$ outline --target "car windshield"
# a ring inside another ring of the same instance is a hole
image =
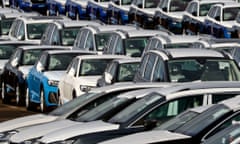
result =
[[[96,43],[96,49],[99,51],[103,51],[103,48],[107,42],[111,35],[111,33],[99,33],[95,35]]]
[[[237,64],[232,60],[217,59],[199,58],[196,58],[192,59],[186,59],[170,60],[168,61],[168,65],[169,77],[171,82],[178,82],[197,81],[239,81],[240,79],[240,73]]]
[[[125,52],[127,56],[138,57],[140,57],[141,56],[144,49],[147,44],[148,38],[149,37],[144,37],[140,38],[129,38],[125,40],[124,45],[126,51]]]
[[[80,54],[78,53],[63,53],[59,54],[52,54],[49,59],[48,65],[48,69],[49,71],[62,70],[66,70],[68,66],[72,60],[72,59],[78,55]]]
[[[102,75],[105,69],[109,62],[110,64],[111,60],[112,59],[85,59],[87,60],[82,60],[80,68],[79,76],[87,76]]]
[[[223,21],[231,21],[235,20],[238,13],[240,9],[240,7],[229,7],[231,8],[227,8],[223,9]]]
[[[156,8],[157,7],[160,0],[145,0],[145,8]]]
[[[173,118],[168,121],[167,121],[163,123],[159,125],[161,126],[156,127],[155,130],[167,130],[171,131],[176,129],[177,128],[181,126],[195,117],[199,114],[199,113],[192,111],[186,111],[182,113]]]
[[[169,11],[172,12],[180,11],[184,11],[188,4],[191,0],[171,0],[170,2],[170,6]]]
[[[13,19],[4,19],[0,21],[0,25],[1,29],[0,28],[1,32],[1,35],[8,35],[10,28],[13,22]]]
[[[194,118],[180,127],[175,130],[174,131],[174,132],[179,133],[185,134],[186,135],[193,136],[199,133],[207,127],[212,124],[216,121],[222,117],[226,114],[232,111],[231,109],[230,109],[226,106],[222,104],[217,104],[208,109],[204,112]]]
[[[33,49],[31,50],[25,50],[23,53],[22,63],[20,64],[25,65],[34,65],[35,61],[37,61],[37,60],[39,56],[43,50],[37,49]]]
[[[80,29],[81,28],[67,28],[69,29],[64,29],[60,31],[61,45],[66,46],[73,46],[74,42],[75,39]]]
[[[69,101],[61,106],[57,108],[51,112],[50,111],[49,115],[60,116],[66,114],[74,109],[85,102],[86,101],[92,97],[98,94],[99,93],[88,92],[90,93],[86,93],[78,97],[73,100]]]
[[[43,33],[48,25],[47,23],[34,23],[32,24],[27,24],[27,33],[28,39],[35,40],[35,39],[40,40],[41,38]]]
[[[135,74],[139,67],[140,63],[141,62],[138,62],[134,63],[128,63],[120,64],[118,74],[117,80],[118,82],[131,81],[133,80]]]
[[[238,137],[238,141],[239,141],[240,133],[240,125],[238,124],[233,124],[233,125],[226,128],[227,129],[222,130],[209,138],[205,140],[203,144],[237,144],[240,142],[236,143],[235,141]]]
[[[187,43],[169,43],[164,45],[164,48],[189,48],[193,47],[193,43],[189,43],[191,42]]]
[[[9,59],[12,54],[15,50],[17,46],[18,45],[6,45],[2,44],[4,45],[0,45],[0,59]]]
[[[131,119],[133,117],[134,117],[140,113],[148,109],[152,104],[156,102],[164,99],[163,97],[155,93],[148,96],[146,96],[138,100],[129,106],[119,113],[117,114],[109,120],[109,122],[114,123],[115,123],[119,124],[124,123]]]
[[[125,97],[120,97],[122,98],[116,97],[105,102],[94,108],[88,112],[84,114],[75,120],[78,121],[84,121],[84,122],[96,120],[100,118],[105,115],[111,111],[112,112],[108,115],[111,116],[114,114],[114,110],[118,111],[117,110],[118,108],[122,109],[133,101],[133,99],[129,99]],[[103,119],[105,119],[104,117]]]
[[[210,10],[211,6],[217,4],[215,3],[208,3],[204,4],[201,4],[200,7],[199,12],[199,16],[206,16],[207,15],[209,10]]]

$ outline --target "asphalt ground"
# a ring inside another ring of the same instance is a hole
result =
[[[38,112],[27,111],[25,107],[14,106],[13,104],[9,104],[7,105],[2,103],[1,99],[0,102],[0,122],[12,119],[19,117],[25,116],[27,115],[31,115],[36,113]]]

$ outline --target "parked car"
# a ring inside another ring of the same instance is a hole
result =
[[[70,17],[71,19],[80,20],[85,19],[89,19],[89,16],[87,12],[87,6],[88,0],[67,0],[65,8],[66,10],[66,16]]]
[[[2,92],[2,75],[4,68],[5,65],[11,56],[12,54],[18,46],[29,45],[34,45],[34,43],[25,41],[1,41],[0,44],[0,52],[1,50],[0,57],[0,76],[1,92],[1,98],[4,99],[4,94],[2,94],[3,90]]]
[[[136,30],[120,30],[112,31],[111,37],[109,39],[104,47],[103,52],[105,54],[110,54],[125,55],[133,57],[141,57],[145,47],[146,47],[148,40],[152,37],[156,35],[168,35],[168,33],[163,31],[155,30],[147,30],[139,29],[141,30],[134,29]]]
[[[153,18],[154,14],[155,11],[157,7],[160,0],[133,0],[131,5],[130,7],[129,14],[128,12],[129,23],[133,23],[140,26],[144,28],[153,28],[155,23]]]
[[[158,6],[158,9],[155,11],[154,18],[156,25],[160,25],[165,28],[176,34],[182,34],[183,32],[182,20],[184,12],[188,4],[191,0],[161,0]]]
[[[104,25],[100,26],[88,26],[81,28],[79,33],[77,35],[76,40],[75,38],[73,49],[79,49],[91,51],[97,52],[100,54],[102,54],[103,50],[103,48],[110,37],[113,30],[122,29],[127,30],[131,30],[136,29],[138,28],[134,26],[116,25]]]
[[[46,14],[51,16],[66,15],[66,9],[65,7],[67,0],[48,0],[47,3],[47,10]]]
[[[121,130],[115,130],[99,132],[82,135],[79,136],[74,138],[74,144],[78,144],[88,142],[86,143],[93,144],[100,143],[103,141],[121,137],[126,135],[130,135],[134,133],[136,133],[136,131],[128,129],[125,129]],[[194,108],[191,108],[186,110],[175,117],[170,119],[163,123],[159,124],[158,123],[157,121],[146,120],[144,126],[144,131],[149,130],[150,130],[157,125],[158,125],[158,128],[161,125],[167,125],[175,124],[175,126],[180,126],[184,124],[189,121],[203,112],[208,108],[209,108],[209,105],[205,105],[207,106],[202,106]],[[73,140],[72,138],[71,140]]]
[[[216,50],[220,51],[224,51],[230,54],[240,67],[240,40],[238,39],[226,39],[218,38],[216,39],[202,39],[197,41],[193,43],[193,47],[198,48],[207,48]]]
[[[49,23],[54,22],[52,21],[57,20],[64,19],[64,17],[56,16],[57,17],[51,16],[52,17],[44,16],[33,16],[31,17],[20,17],[16,18],[12,24],[9,32],[9,36],[10,40],[18,40],[31,41],[31,42],[36,44],[40,44],[40,42],[42,35]]]
[[[58,97],[61,97],[65,102],[75,98],[80,95],[84,93],[88,89],[92,87],[96,87],[97,85],[97,81],[101,76],[103,74],[106,67],[112,60],[117,59],[125,59],[130,58],[126,56],[110,55],[86,55],[84,56],[79,56],[73,59],[71,63],[69,65],[66,72],[60,80],[58,87]]]
[[[49,24],[43,34],[41,38],[41,40],[40,44],[45,45],[56,45],[69,46],[73,46],[75,40],[78,33],[80,29],[81,28],[88,25],[94,25],[98,26],[103,24],[97,22],[84,20],[79,21],[75,21],[67,20],[68,21],[63,20],[59,20]]]
[[[148,51],[153,50],[159,49],[158,50],[164,49],[179,48],[192,48],[194,43],[195,42],[202,38],[202,36],[183,35],[173,35],[169,34],[171,35],[158,35],[151,37],[146,45],[142,54],[143,55]]]
[[[240,133],[240,125],[239,120],[235,120],[237,121],[232,121],[232,125],[229,126],[224,129],[219,131],[215,134],[212,136],[206,138],[202,140],[201,144],[225,144],[223,143],[235,144],[239,143]]]
[[[151,119],[157,119],[162,122],[168,119],[177,115],[188,108],[196,107],[203,105],[203,98],[202,94],[198,93],[197,95],[193,95],[193,92],[189,95],[185,94],[180,96],[173,91],[167,94],[162,91],[176,88],[176,87],[180,88],[181,86],[180,87],[176,86],[159,89],[157,88],[153,90],[153,89],[138,90],[138,92],[135,91],[129,92],[132,93],[127,96],[129,100],[131,95],[131,97],[137,94],[139,99],[131,104],[115,115],[110,118],[109,120],[88,122],[88,123],[77,124],[77,123],[69,127],[61,128],[63,129],[58,129],[47,134],[40,138],[34,140],[43,143],[49,143],[69,140],[73,140],[78,136],[91,133],[108,131],[111,130],[122,130],[127,129],[126,131],[128,132],[132,130],[139,131],[143,130],[144,126],[144,120]],[[38,130],[42,129],[46,126],[37,126],[34,128],[24,130],[15,135],[13,135],[10,139],[11,142],[22,142],[26,138],[20,137],[34,130]],[[99,110],[94,110],[95,114],[101,112],[100,107]],[[220,98],[222,93],[216,97]],[[85,116],[90,113],[91,112],[85,113]],[[234,95],[229,95],[230,98]],[[122,98],[122,95],[118,96]],[[174,107],[174,111],[171,109]],[[33,139],[36,136],[32,136]],[[83,118],[84,115],[80,116]],[[175,107],[173,106],[175,103]],[[177,94],[174,96],[172,95]],[[210,90],[213,91],[213,89]]]
[[[74,57],[81,55],[91,54],[92,53],[86,51],[64,50],[48,50],[50,51],[45,51],[43,52],[38,60],[35,64],[30,70],[28,74],[27,80],[26,101],[26,108],[28,109],[32,109],[36,107],[37,106],[33,104],[39,104],[40,106],[40,110],[43,112],[47,111],[51,107],[57,106],[58,102],[57,94],[58,90],[57,88],[58,86],[59,81],[65,72],[68,66]]]
[[[117,83],[119,83],[129,81],[133,81],[134,76],[136,71],[138,70],[140,63],[141,58],[131,58],[127,59],[116,59],[109,63],[101,77],[97,80],[97,86],[102,87],[102,86],[111,85]]]
[[[9,39],[8,36],[10,28],[15,18],[16,19],[17,17],[24,16],[40,16],[40,14],[32,12],[33,13],[17,12],[8,12],[6,13],[0,13],[0,32],[1,38],[4,37],[6,37],[6,39]]]
[[[236,121],[239,120],[239,104],[238,102],[240,97],[238,96],[231,99],[228,99],[217,104],[213,105],[199,115],[195,117],[191,120],[187,122],[183,125],[174,129],[170,128],[172,127],[168,127],[166,128],[171,130],[161,130],[161,126],[160,125],[159,130],[157,130],[146,132],[131,135],[110,141],[102,144],[108,144],[113,143],[115,144],[124,143],[126,140],[131,143],[139,143],[137,142],[146,143],[157,143],[161,144],[172,143],[181,143],[185,144],[200,143],[202,138],[204,137],[208,137],[213,135],[220,130],[224,129],[232,124],[232,121]],[[227,139],[226,141],[225,139],[224,143],[228,143]],[[219,142],[219,140],[218,140],[214,142]],[[152,137],[155,136],[154,140]]]
[[[108,5],[110,0],[89,0],[87,4],[87,12],[91,20],[93,20],[97,19],[102,21],[103,22],[108,23],[108,19],[107,12]]]
[[[107,86],[99,88],[92,89],[91,91],[75,99],[68,102],[49,113],[36,114],[34,115],[26,116],[6,121],[0,123],[0,132],[1,136],[0,141],[3,142],[8,140],[12,134],[14,134],[15,129],[23,128],[23,127],[41,124],[58,120],[62,120],[64,119],[69,120],[76,117],[97,106],[109,99],[117,96],[118,94],[129,91],[154,87],[166,87],[170,84],[162,83],[164,84],[156,83],[132,83],[128,82],[130,83],[122,83],[120,84]]]
[[[35,11],[45,15],[47,10],[46,0],[31,0],[27,1],[21,0],[9,0],[10,2],[10,7],[20,9],[24,11],[29,12]]]
[[[163,82],[176,82],[199,81],[239,81],[240,75],[238,66],[235,60],[229,55],[223,52],[207,49],[186,48],[186,49],[182,48],[182,49],[175,48],[175,49],[153,50],[146,53],[142,59],[139,69],[135,76],[134,81],[138,82],[139,81],[146,81],[150,82],[154,81]]]
[[[113,24],[124,24],[124,25],[129,23],[128,16],[128,12],[129,12],[132,1],[130,0],[111,0],[109,3],[107,13],[108,19],[108,23]]]
[[[240,4],[236,2],[226,2],[223,4],[217,4],[211,7],[206,17],[204,23],[206,33],[212,35],[215,37],[220,38],[231,38],[231,35],[233,23],[240,9]]]
[[[26,91],[25,93],[26,87],[26,78],[30,69],[38,58],[41,53],[46,50],[60,50],[64,49],[64,50],[68,49],[66,47],[54,46],[19,46],[11,56],[7,63],[6,63],[2,72],[2,95],[3,93],[2,99],[3,103],[7,103],[11,101],[12,98],[14,98],[17,105],[23,105],[25,101],[25,97]]]
[[[225,0],[224,0],[220,1],[216,0],[200,0],[202,1],[196,0],[192,0],[188,5],[183,15],[182,23],[183,27],[183,33],[194,35],[196,35],[205,31],[204,26],[204,20],[206,17],[208,13],[208,12],[213,5],[225,2]],[[226,1],[230,1],[228,0],[226,0]]]

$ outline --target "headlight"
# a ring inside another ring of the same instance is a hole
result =
[[[53,80],[49,80],[48,83],[48,85],[53,86],[58,86],[59,82],[60,81]]]
[[[6,132],[0,133],[0,142],[8,141],[12,135],[16,134],[18,132],[16,131],[10,131]]]
[[[89,86],[84,85],[80,85],[80,90],[84,92],[87,92],[91,90],[91,87]]]

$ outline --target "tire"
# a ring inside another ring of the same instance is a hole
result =
[[[27,110],[34,110],[34,105],[31,101],[30,99],[29,88],[28,89],[27,87],[26,92],[25,105]]]
[[[47,107],[45,102],[45,98],[43,89],[41,89],[40,94],[40,111],[42,112],[46,112],[47,111]]]

